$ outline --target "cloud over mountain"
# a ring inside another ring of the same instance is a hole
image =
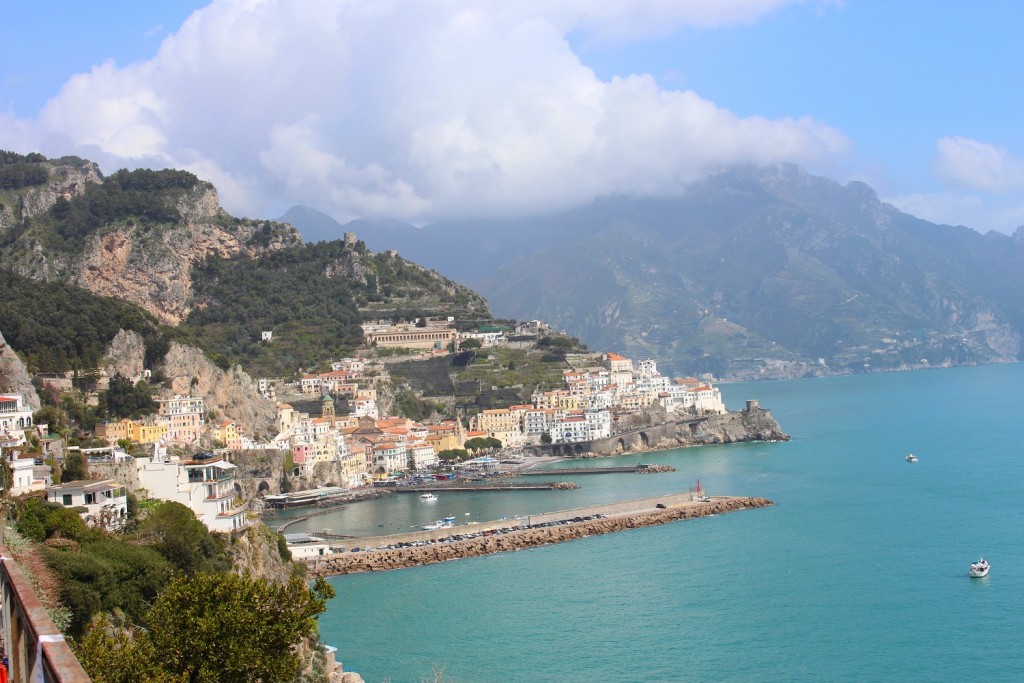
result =
[[[382,0],[312,0],[308,2],[221,0],[193,14],[150,60],[121,66],[108,61],[70,79],[34,120],[2,120],[0,145],[24,148],[26,143],[48,155],[76,153],[98,161],[107,172],[123,166],[182,167],[216,183],[228,211],[249,215],[270,215],[293,203],[313,204],[339,217],[378,213],[420,222],[447,217],[537,212],[577,205],[603,193],[671,194],[709,168],[745,162],[766,163],[789,161],[814,166],[848,151],[848,139],[840,132],[814,119],[738,116],[691,90],[667,90],[645,73],[603,81],[574,52],[569,35],[592,41],[627,41],[688,26],[705,27],[751,22],[790,2],[783,0],[593,2],[398,2]]]

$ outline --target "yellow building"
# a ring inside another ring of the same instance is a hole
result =
[[[142,424],[133,424],[132,435],[132,441],[141,444],[156,443],[162,439],[166,440],[168,429],[167,425],[163,424],[144,425]]]
[[[113,445],[122,440],[133,440],[133,431],[135,424],[132,420],[125,418],[116,422],[103,422],[96,425],[95,431],[97,438],[106,440],[108,444]]]
[[[234,421],[230,420],[223,420],[211,428],[211,436],[214,441],[222,444],[229,449],[236,450],[241,448],[241,438],[237,431],[237,427]]]

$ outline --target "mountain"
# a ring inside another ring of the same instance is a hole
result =
[[[105,178],[94,163],[71,156],[50,160],[38,154],[22,155],[0,150],[0,282],[6,282],[7,299],[0,303],[0,324],[14,349],[30,357],[34,371],[95,368],[118,329],[133,329],[145,338],[147,367],[156,367],[175,340],[203,348],[223,370],[238,364],[258,376],[285,376],[350,352],[362,342],[361,322],[368,318],[443,315],[458,319],[491,319],[485,301],[476,293],[389,250],[374,254],[354,236],[304,245],[297,229],[286,223],[232,217],[220,207],[215,187],[184,171],[121,170]],[[263,341],[263,332],[273,332],[270,344]]]
[[[738,167],[721,171],[672,198],[605,197],[579,209],[530,219],[445,222],[405,231],[406,239],[390,243],[408,257],[469,284],[486,296],[497,316],[521,319],[541,318],[582,338],[591,347],[654,357],[673,372],[709,372],[734,380],[1020,360],[1024,330],[1024,228],[1011,236],[929,223],[882,203],[870,187],[857,181],[843,185],[784,164],[773,168]],[[377,238],[370,225],[360,233],[369,245]],[[391,227],[378,233],[396,241],[400,236]]]
[[[115,296],[139,305],[165,323],[178,323],[188,315],[193,297],[191,267],[211,256],[225,259],[254,257],[302,242],[292,225],[231,217],[220,207],[215,187],[184,171],[121,170],[104,179],[95,163],[72,156],[49,160],[39,155],[20,156],[0,151],[0,257],[7,268],[36,280],[69,282],[101,296]],[[34,172],[27,176],[24,171],[4,183],[4,171],[24,166]]]

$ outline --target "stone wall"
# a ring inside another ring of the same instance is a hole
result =
[[[692,502],[678,498],[689,493],[644,500],[643,507],[616,516],[548,527],[509,527],[509,521],[492,533],[468,539],[445,541],[441,538],[452,536],[453,529],[439,530],[443,535],[436,538],[436,542],[424,546],[338,553],[334,555],[315,559],[310,562],[312,573],[322,575],[357,573],[398,569],[539,546],[602,534],[735,511],[772,506],[773,502],[763,498],[737,497],[717,497],[708,502]],[[375,542],[386,539],[388,544],[397,543],[400,536],[356,539],[351,543],[374,547]],[[458,527],[459,535],[491,530],[487,525]],[[575,510],[576,516],[589,516],[590,512],[607,506]],[[663,501],[664,509],[653,507],[656,501]],[[615,505],[634,506],[638,500]],[[672,499],[680,500],[674,505]]]

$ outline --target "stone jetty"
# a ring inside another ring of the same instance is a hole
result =
[[[427,533],[354,540],[368,549],[319,557],[309,561],[311,574],[324,576],[400,569],[539,546],[597,535],[742,510],[772,506],[773,502],[765,498],[716,496],[708,500],[695,500],[692,494],[675,494],[668,496],[537,515],[512,522],[492,522],[486,525],[468,525]]]

